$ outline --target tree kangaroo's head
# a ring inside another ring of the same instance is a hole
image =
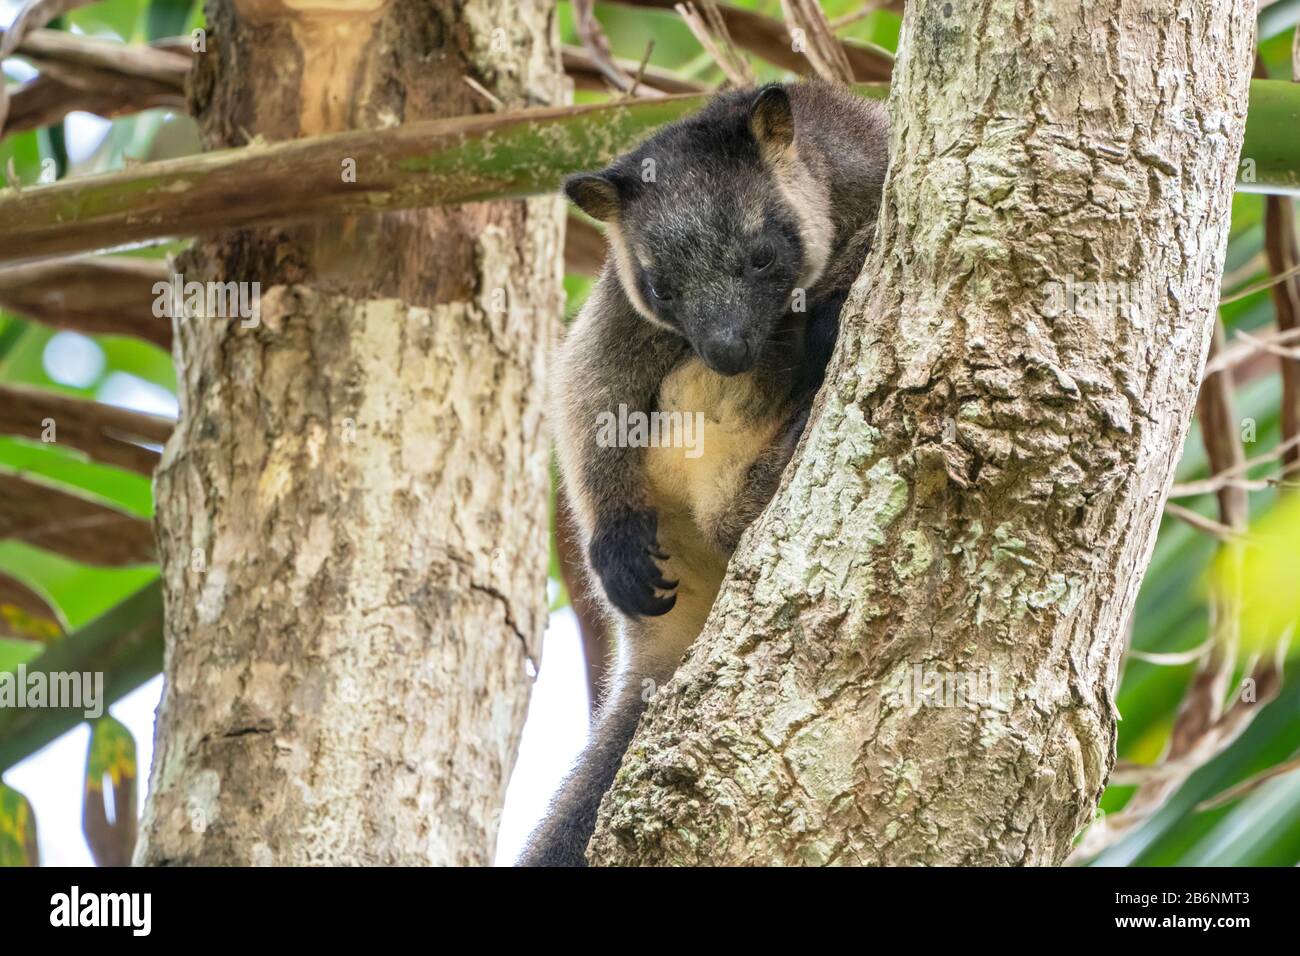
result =
[[[798,156],[791,98],[782,85],[723,95],[695,116],[669,126],[601,172],[575,175],[565,182],[566,195],[586,213],[603,222],[620,280],[631,303],[644,317],[685,337],[704,364],[724,376],[750,370],[771,342],[795,289],[811,287],[824,268],[832,239],[827,191]]]

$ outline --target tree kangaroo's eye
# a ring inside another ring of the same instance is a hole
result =
[[[758,250],[751,254],[750,263],[751,269],[755,272],[761,272],[768,268],[774,260],[774,252],[771,246],[763,246]]]
[[[651,293],[655,299],[666,302],[672,300],[672,295],[669,293],[658,288],[652,283],[648,283]]]

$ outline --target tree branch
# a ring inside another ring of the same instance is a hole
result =
[[[703,96],[675,96],[635,102],[554,108],[413,123],[382,130],[357,131],[208,153],[30,189],[0,191],[0,220],[8,225],[0,237],[0,261],[30,259],[105,248],[151,239],[209,233],[266,224],[539,194],[555,189],[566,174],[602,165],[658,127],[701,106]],[[1252,119],[1247,128],[1247,145],[1270,143],[1247,188],[1260,191],[1300,189],[1300,138],[1274,135],[1300,106],[1300,90],[1278,80],[1252,83]],[[341,171],[346,160],[356,161],[357,182],[344,182]],[[882,97],[888,91],[882,86],[857,87],[863,95]]]
[[[562,50],[562,62],[564,70],[574,81],[576,89],[603,91],[608,89],[605,74],[593,56],[587,51],[579,47],[565,46]],[[706,92],[706,86],[678,76],[671,71],[647,65],[642,75],[641,86],[667,94],[685,94]],[[615,57],[611,60],[621,70],[635,76],[639,65]]]
[[[100,256],[65,259],[0,269],[0,307],[53,327],[90,335],[103,334],[125,335],[143,339],[170,351],[172,335],[171,319],[154,317],[154,305],[158,297],[153,285],[168,280],[168,267],[164,261],[122,256]]]
[[[175,424],[168,419],[110,405],[71,397],[52,392],[24,387],[0,384],[0,433],[17,435],[39,442],[51,434],[55,443],[79,449],[98,461],[125,468],[147,476],[152,474],[160,454],[144,444],[164,445]]]
[[[1186,10],[1177,0],[1160,0],[1148,19],[1125,18],[1120,0],[1016,7],[908,4],[894,93],[891,161],[872,255],[843,310],[839,342],[806,434],[773,502],[742,537],[706,625],[670,683],[652,699],[601,811],[587,857],[596,864],[1050,864],[1063,862],[1106,785],[1116,736],[1114,690],[1125,631],[1191,415],[1210,337],[1247,104],[1253,12],[1227,0],[1196,6],[1176,66],[1190,75],[1187,107],[1213,104],[1223,135],[1207,138],[1166,109],[1164,22]],[[1171,289],[1135,310],[1085,298],[1055,317],[1044,304],[1049,287],[1072,276],[1113,287]],[[1115,189],[1098,210],[1078,200],[1092,185],[1092,157],[1105,153]],[[1127,58],[1116,68],[1111,51],[1087,38],[1124,32]],[[1069,85],[1052,81],[1065,61],[1073,66]],[[946,37],[977,33],[980,43],[950,43]]]
[[[154,536],[150,522],[73,493],[0,471],[0,539],[9,538],[51,551],[77,561],[94,565],[115,566],[153,563],[156,559]]]
[[[701,0],[702,14],[692,1],[676,4],[674,9],[699,43],[723,73],[730,85],[737,88],[755,85],[755,77],[750,65],[737,49],[730,35],[717,3],[712,0]]]
[[[1278,282],[1270,288],[1279,333],[1285,335],[1300,332],[1300,243],[1297,239],[1294,200],[1289,196],[1268,196],[1265,201],[1264,224],[1264,246],[1270,273]],[[1282,386],[1281,407],[1282,437],[1285,442],[1300,436],[1300,357],[1292,356],[1280,359]],[[1290,465],[1300,461],[1300,448],[1293,447],[1284,458],[1284,464]],[[1293,65],[1293,79],[1300,80],[1300,62]]]
[[[728,33],[736,45],[776,65],[801,75],[811,75],[817,72],[806,55],[793,51],[786,25],[782,21],[751,11],[719,3],[718,10]],[[887,50],[836,38],[857,82],[888,81],[893,70],[893,58]],[[613,0],[623,5],[672,11],[678,0]]]
[[[634,77],[615,62],[606,36],[594,13],[594,0],[572,0],[571,6],[575,29],[584,48],[603,77],[616,89],[623,93],[633,89]]]
[[[53,645],[27,666],[27,674],[43,674],[100,672],[104,674],[104,707],[108,706],[159,673],[163,662],[163,604],[160,585],[155,581],[106,613]],[[0,708],[0,773],[85,720],[83,711],[69,708],[8,708]]]
[[[0,236],[0,260],[17,260],[84,251],[170,236],[203,235],[227,229],[535,194],[555,189],[566,173],[599,166],[654,128],[703,104],[703,97],[686,96],[604,105],[559,107],[410,123],[382,130],[354,131],[212,152],[24,190],[0,192],[0,219],[8,226]],[[355,168],[355,183],[344,174]]]
[[[111,73],[152,81],[182,94],[192,58],[188,52],[176,52],[174,39],[147,46],[74,34],[59,30],[40,29],[29,32],[18,45],[15,54],[30,61],[44,71],[50,68],[88,68],[97,77]]]
[[[782,9],[791,30],[791,40],[795,40],[793,30],[801,30],[806,47],[805,53],[817,74],[829,82],[848,85],[852,84],[855,78],[852,68],[844,51],[844,45],[834,34],[820,5],[812,0],[781,0]]]
[[[1236,700],[1225,715],[1228,684],[1234,672],[1240,635],[1241,593],[1240,544],[1249,524],[1249,503],[1246,491],[1233,483],[1218,487],[1219,523],[1228,536],[1223,546],[1235,572],[1226,575],[1230,580],[1217,582],[1210,599],[1210,639],[1208,652],[1201,657],[1174,722],[1167,752],[1157,766],[1151,768],[1122,811],[1105,819],[1105,825],[1091,828],[1074,854],[1076,859],[1091,857],[1116,842],[1159,810],[1195,770],[1216,755],[1247,727],[1261,706],[1275,696],[1281,680],[1281,670],[1271,661],[1251,676],[1267,683],[1267,699]],[[1212,375],[1204,378],[1198,401],[1198,416],[1211,474],[1234,474],[1246,468],[1245,453],[1239,439],[1231,376]],[[1221,354],[1226,344],[1222,323],[1216,320],[1210,355]]]
[[[40,28],[64,12],[89,4],[95,0],[29,0],[18,13],[10,27],[0,38],[0,64],[13,53],[31,32]],[[0,76],[0,130],[6,127],[9,102],[7,85]]]
[[[137,80],[127,77],[116,77],[97,89],[76,88],[47,76],[39,76],[13,92],[0,137],[52,125],[74,111],[85,111],[107,119],[153,108],[185,109],[185,98],[169,86],[146,80]]]

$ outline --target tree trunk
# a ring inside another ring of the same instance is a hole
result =
[[[166,689],[159,716],[150,798],[136,861],[147,864],[482,864],[492,859],[499,811],[521,728],[545,615],[548,461],[541,420],[545,346],[561,305],[561,203],[551,196],[235,233],[200,243],[177,264],[187,279],[261,283],[260,325],[219,317],[181,317],[173,323],[182,415],[157,474],[158,529],[167,613]],[[518,4],[509,0],[367,0],[283,5],[272,0],[225,0],[209,4],[210,34],[190,91],[209,148],[240,145],[252,134],[269,141],[490,110],[492,102],[465,82],[471,77],[511,108],[560,102],[565,97],[552,4]],[[338,191],[365,187],[367,171],[340,154]]]
[[[707,627],[666,692],[653,701],[603,811],[589,854],[600,864],[1050,864],[1062,862],[1078,829],[1090,819],[1115,757],[1114,683],[1125,630],[1190,418],[1210,339],[1246,108],[1254,19],[1253,5],[1223,0],[1099,0],[1093,4],[918,1],[907,6],[892,99],[894,159],[874,253],[845,310],[840,345],[809,434],[776,499],[743,540]]]

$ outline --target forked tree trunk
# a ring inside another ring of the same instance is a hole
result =
[[[513,762],[545,615],[548,459],[541,422],[545,348],[552,318],[561,314],[561,204],[552,196],[240,233],[202,242],[178,264],[186,279],[261,283],[261,325],[246,329],[238,318],[188,317],[175,322],[182,416],[157,475],[158,528],[167,610],[166,692],[159,716],[150,798],[136,861],[147,864],[445,864],[490,862],[505,784]],[[210,31],[192,92],[209,147],[488,111],[492,102],[465,82],[470,77],[512,108],[563,101],[552,4],[489,0],[359,0],[285,5],[269,0],[225,0],[209,4]],[[338,190],[365,189],[367,172],[340,155]]]
[[[894,155],[875,252],[845,311],[841,344],[813,425],[777,499],[742,541],[708,627],[667,690],[653,701],[602,814],[590,851],[595,863],[1049,864],[1063,861],[1077,830],[1090,819],[1113,760],[1116,727],[1113,693],[1125,625],[1151,552],[1161,508],[1188,427],[1210,338],[1245,115],[1254,27],[1254,6],[1230,0],[1099,0],[1095,3],[919,0],[907,6],[892,99]]]

